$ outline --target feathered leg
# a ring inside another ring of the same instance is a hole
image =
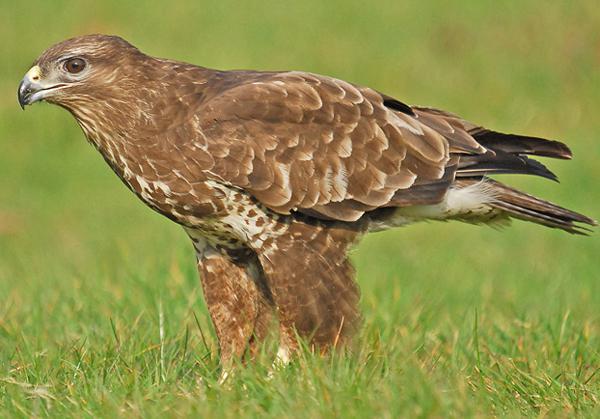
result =
[[[358,307],[359,289],[354,280],[354,271],[346,255],[349,246],[358,235],[358,231],[334,224],[327,225],[294,221],[278,230],[287,230],[281,235],[265,240],[257,251],[266,279],[278,311],[280,326],[280,347],[278,353],[278,363],[286,363],[298,348],[297,335],[305,339],[315,350],[322,351],[342,343],[348,338],[356,328],[360,318]]]
[[[240,359],[248,349],[251,356],[255,353],[260,343],[267,333],[273,308],[260,282],[260,272],[254,256],[250,253],[238,255],[224,254],[209,246],[200,239],[193,239],[197,253],[198,267],[206,303],[218,338],[220,351],[220,360],[223,367],[222,381],[227,376],[234,360]]]

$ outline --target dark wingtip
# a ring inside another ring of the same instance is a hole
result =
[[[549,142],[553,144],[556,148],[557,153],[552,155],[547,156],[549,157],[553,157],[568,160],[572,159],[573,155],[571,150],[566,144],[559,141],[553,140],[548,140]],[[539,155],[542,156],[542,154]]]
[[[489,152],[483,155],[467,156],[461,157],[457,174],[458,177],[471,177],[480,175],[482,176],[496,174],[523,174],[539,176],[553,181],[558,182],[558,177],[549,169],[544,164],[525,155],[508,153],[498,149],[493,153]]]
[[[526,136],[513,134],[507,134],[479,128],[470,132],[477,141],[481,143],[484,147],[502,151],[513,154],[523,154],[554,158],[567,160],[572,158],[572,153],[569,147],[560,141],[543,139],[539,137]]]

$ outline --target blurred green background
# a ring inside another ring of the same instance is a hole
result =
[[[580,237],[520,222],[502,231],[456,223],[426,223],[367,237],[353,254],[363,295],[364,329],[357,341],[365,350],[333,367],[309,360],[313,373],[294,367],[271,383],[261,381],[263,370],[245,370],[246,388],[205,390],[203,382],[216,377],[215,339],[201,297],[191,247],[181,229],[144,207],[111,172],[66,111],[43,103],[21,111],[15,98],[18,83],[35,58],[47,47],[70,36],[98,32],[120,35],[150,55],[182,60],[213,68],[294,69],[326,74],[375,88],[408,103],[440,107],[497,130],[560,139],[571,145],[575,160],[546,162],[560,177],[561,185],[534,178],[502,177],[503,181],[596,218],[600,217],[598,179],[600,175],[600,11],[597,1],[318,1],[156,1],[0,1],[0,9],[0,369],[0,407],[6,416],[39,414],[152,415],[158,409],[174,414],[267,415],[370,415],[394,417],[399,411],[416,415],[559,414],[594,411],[599,399],[600,273],[600,236]],[[362,382],[348,371],[352,365],[375,372]],[[203,346],[198,326],[207,334],[208,350]],[[161,317],[166,335],[161,339],[158,332]]]

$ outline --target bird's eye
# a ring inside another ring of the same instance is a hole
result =
[[[86,63],[83,59],[79,58],[71,58],[67,60],[66,60],[64,64],[64,68],[70,73],[74,74],[79,73],[85,68],[86,64]]]

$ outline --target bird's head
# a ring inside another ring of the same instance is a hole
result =
[[[127,81],[136,75],[126,73],[132,66],[127,65],[130,60],[134,60],[143,55],[139,50],[118,36],[96,35],[86,35],[61,42],[49,48],[36,60],[19,85],[17,94],[19,103],[23,109],[27,105],[44,100],[48,102],[57,104],[72,110],[76,106],[91,102],[95,102],[107,98],[106,87],[111,87],[111,98],[117,89],[126,90]]]

